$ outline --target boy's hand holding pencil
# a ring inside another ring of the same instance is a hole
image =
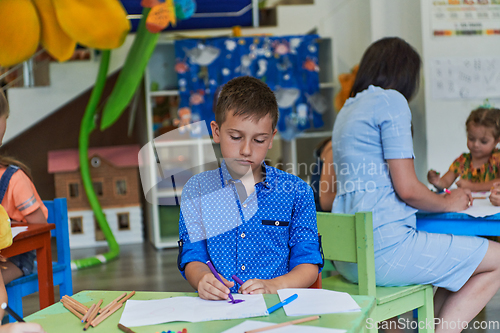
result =
[[[281,288],[276,285],[273,279],[268,280],[254,279],[249,279],[240,287],[239,291],[243,294],[277,294],[277,290]]]
[[[229,298],[230,288],[233,287],[234,283],[229,281],[221,275],[220,276],[224,284],[217,279],[209,268],[207,264],[199,262],[191,262],[186,265],[186,276],[188,276],[188,280],[193,287],[198,291],[200,298],[208,300],[228,300]]]

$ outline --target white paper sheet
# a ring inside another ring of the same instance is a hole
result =
[[[480,200],[481,199],[489,199],[491,192],[487,191],[488,192],[473,192],[471,193],[473,198]]]
[[[22,226],[18,227],[11,227],[11,230],[13,239],[20,233],[25,231],[29,228],[26,226]]]
[[[214,301],[204,300],[198,297],[175,297],[163,299],[146,301],[132,300],[127,301],[120,320],[121,324],[129,327],[151,325],[176,321],[198,322],[216,320],[249,318],[268,315],[266,304],[262,295],[248,295],[234,294],[235,299],[243,299],[246,301],[236,304],[232,304],[227,301]]]
[[[298,295],[297,299],[284,306],[284,310],[287,316],[317,315],[321,314],[336,313],[359,311],[360,307],[348,293],[319,289],[279,289],[278,294],[281,301],[296,293]]]
[[[301,324],[299,325],[289,325],[287,326],[269,330],[264,332],[277,333],[305,333],[303,332],[312,333],[344,333],[348,331],[341,329],[324,328],[312,326],[308,326]],[[242,323],[227,330],[221,333],[243,333],[247,331],[260,328],[270,326],[275,324],[273,323],[266,322],[247,320]]]
[[[460,213],[464,213],[474,217],[483,217],[493,215],[500,213],[500,206],[496,206],[492,205],[489,199],[474,199],[473,204],[472,206],[465,210],[460,212]]]

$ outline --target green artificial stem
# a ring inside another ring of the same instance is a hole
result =
[[[125,62],[112,91],[105,104],[102,113],[100,129],[102,131],[113,125],[120,117],[129,104],[135,94],[140,83],[147,65],[152,54],[155,49],[157,41],[159,37],[159,33],[150,33],[146,27],[146,21],[150,8],[144,8],[142,15],[134,41],[127,55]]]
[[[109,252],[92,257],[72,261],[72,269],[78,269],[98,265],[116,258],[119,254],[119,246],[110,228],[96,194],[93,188],[92,180],[90,174],[88,156],[89,138],[92,131],[96,128],[95,119],[94,120],[98,104],[100,100],[107,78],[110,56],[110,50],[102,50],[101,59],[98,75],[82,120],[79,138],[79,152],[80,168],[83,185],[90,205],[94,213],[96,219],[109,245]]]

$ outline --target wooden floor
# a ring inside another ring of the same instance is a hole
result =
[[[153,291],[193,291],[190,285],[186,282],[177,269],[177,249],[157,250],[148,243],[144,244],[121,246],[120,258],[103,265],[87,268],[73,272],[73,285],[74,293],[84,290]],[[476,318],[477,323],[471,322],[468,326],[476,325],[478,329],[468,328],[462,332],[474,333],[478,332],[487,333],[500,332],[500,291]],[[23,298],[24,314],[25,316],[35,312],[39,309],[38,294],[34,294]],[[96,254],[105,252],[106,248],[88,249],[72,250],[72,258],[76,259],[88,257]],[[418,331],[409,329],[405,333],[415,333]],[[480,329],[481,325],[486,326],[490,324],[490,328]],[[58,289],[55,287],[56,299],[58,299]],[[406,314],[404,318],[410,320],[410,315]]]

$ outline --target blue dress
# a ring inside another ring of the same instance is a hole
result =
[[[488,240],[478,237],[459,236],[429,233],[416,230],[416,209],[408,205],[398,197],[392,184],[386,160],[414,158],[411,130],[411,114],[407,101],[402,94],[394,90],[386,90],[371,85],[369,88],[348,99],[336,119],[332,136],[333,159],[337,178],[337,195],[333,203],[332,212],[353,214],[360,211],[371,211],[373,215],[376,279],[378,286],[401,286],[415,284],[430,284],[456,292],[465,284],[482,260],[488,248]],[[357,269],[355,264],[340,262],[335,263],[339,272],[350,281],[357,282]]]

